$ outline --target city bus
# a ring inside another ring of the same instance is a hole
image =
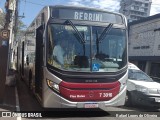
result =
[[[44,108],[98,108],[110,106],[121,106],[125,104],[126,88],[126,82],[128,78],[128,50],[127,23],[126,19],[122,14],[111,12],[105,10],[86,7],[78,7],[57,5],[55,6],[45,6],[27,29],[24,35],[18,43],[18,70],[22,78]]]

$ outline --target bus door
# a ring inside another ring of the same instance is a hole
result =
[[[35,91],[37,96],[38,94],[38,97],[42,98],[42,88],[43,72],[43,43],[42,45],[43,41],[43,26],[40,26],[40,27],[36,29],[36,46],[35,61]]]

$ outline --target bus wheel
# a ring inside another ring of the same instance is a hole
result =
[[[125,105],[128,106],[132,106],[132,99],[131,94],[127,91],[125,99]]]
[[[32,77],[32,73],[30,69],[29,74],[29,89],[33,88],[31,86]]]

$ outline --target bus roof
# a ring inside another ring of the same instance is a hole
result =
[[[32,31],[32,29],[39,27],[40,24],[43,23],[42,17],[42,13],[45,17],[45,19],[43,18],[45,20],[45,24],[51,15],[52,18],[62,19],[66,20],[68,19],[75,20],[75,12],[77,12],[77,16],[76,20],[84,20],[98,22],[106,22],[116,24],[114,23],[121,24],[125,24],[127,26],[127,22],[126,24],[125,23],[126,19],[125,16],[119,13],[114,12],[110,12],[104,9],[101,9],[89,7],[72,6],[66,5],[56,5],[54,6],[45,6],[39,13],[36,18],[35,18],[27,29],[27,31],[26,29],[27,33],[29,33],[28,31]],[[36,25],[38,27],[33,27]],[[89,19],[84,19],[84,18],[88,18]],[[81,18],[78,16],[82,16]],[[39,22],[38,24],[36,23]]]

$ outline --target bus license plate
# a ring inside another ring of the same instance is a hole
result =
[[[98,108],[98,104],[96,103],[88,103],[90,104],[85,104],[84,107],[87,108]]]
[[[155,98],[155,100],[156,102],[160,102],[160,98]]]

